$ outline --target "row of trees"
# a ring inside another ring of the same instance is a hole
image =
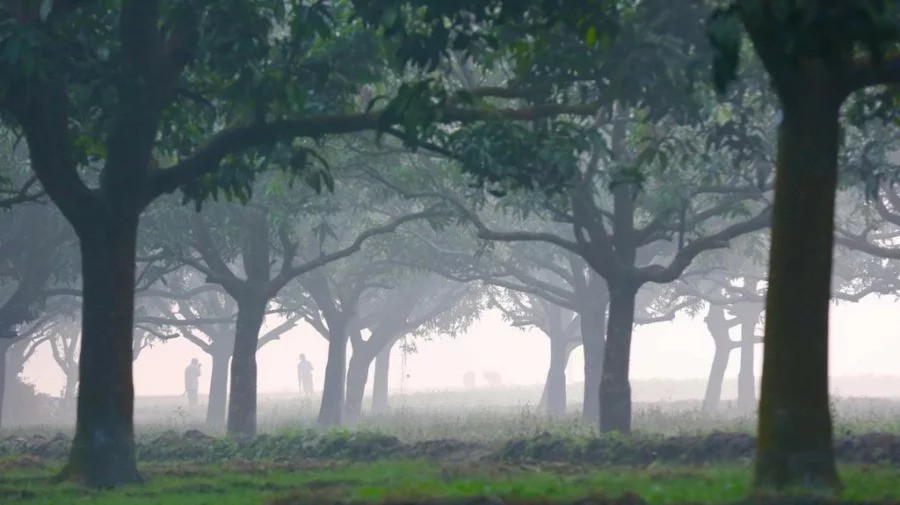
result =
[[[135,466],[132,369],[136,334],[166,338],[178,329],[206,346],[232,347],[228,430],[246,435],[255,432],[256,351],[271,335],[260,335],[266,315],[280,316],[285,329],[302,318],[321,332],[330,345],[320,422],[325,427],[356,416],[361,369],[399,334],[422,331],[449,313],[439,327],[463,328],[483,302],[461,288],[430,285],[431,279],[475,280],[507,290],[486,298],[510,312],[543,308],[521,296],[534,296],[570,312],[548,316],[548,331],[563,334],[577,321],[586,355],[585,412],[596,413],[601,431],[631,431],[630,352],[634,324],[697,306],[698,292],[717,305],[737,303],[744,352],[756,341],[753,308],[745,313],[730,291],[758,298],[765,278],[765,352],[756,476],[758,486],[837,485],[827,387],[827,324],[838,177],[839,111],[850,95],[852,129],[884,131],[894,96],[873,87],[900,79],[893,56],[898,19],[889,1],[797,2],[786,0],[740,0],[714,11],[662,1],[351,0],[335,2],[236,0],[208,2],[7,1],[0,10],[0,119],[20,142],[6,150],[14,163],[4,201],[50,200],[75,232],[62,228],[57,247],[36,246],[48,259],[75,266],[67,247],[79,246],[80,283],[46,275],[34,290],[18,265],[6,331],[12,339],[59,295],[79,298],[81,333],[76,433],[64,476],[102,485],[140,480]],[[892,173],[888,135],[849,137],[863,161],[848,163],[846,182],[869,181],[878,227],[894,223],[898,199],[884,178]],[[768,274],[728,271],[704,254],[770,226]],[[891,231],[872,235],[871,222],[851,220],[838,234],[844,244],[892,258]],[[248,205],[207,205],[204,214],[190,214],[165,195],[178,191],[198,206],[221,195]],[[559,364],[549,374],[547,404],[558,410]],[[357,371],[347,375],[347,342],[359,358]],[[758,59],[738,72],[738,57],[753,53]],[[712,84],[696,70],[713,62]],[[732,323],[714,314],[707,320],[718,329]],[[408,299],[426,303],[402,316]],[[561,361],[569,344],[559,344],[555,361]],[[27,241],[9,240],[16,253]],[[291,186],[301,178],[312,190]]]

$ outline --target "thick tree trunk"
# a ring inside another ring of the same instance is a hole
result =
[[[346,388],[346,395],[343,416],[344,414],[343,422],[346,424],[353,424],[358,421],[361,413],[362,405],[370,367],[374,356],[360,349],[354,351],[348,364]]]
[[[228,384],[228,371],[230,356],[229,352],[211,353],[212,363],[206,420],[207,427],[218,429],[225,425]]]
[[[755,358],[756,337],[755,330],[761,311],[752,306],[739,307],[739,314],[741,325],[740,358],[740,368],[738,378],[738,398],[737,403],[739,411],[746,413],[753,413],[757,406],[756,401]]]
[[[259,333],[265,316],[266,296],[237,297],[238,311],[235,329],[234,347],[231,362],[231,380],[228,406],[227,433],[233,436],[252,436],[256,434],[257,388],[257,367],[256,356]]]
[[[375,367],[373,381],[373,385],[372,406],[373,412],[380,413],[386,412],[389,408],[388,396],[390,363],[391,353],[394,343],[392,343],[384,348],[378,355],[375,362]]]
[[[708,314],[705,320],[710,334],[714,342],[714,355],[710,371],[703,403],[703,410],[709,412],[717,410],[721,400],[723,382],[729,359],[734,344],[729,335],[729,327],[725,317],[724,307],[714,305],[710,305]]]
[[[78,480],[93,486],[110,486],[141,481],[136,467],[133,418],[134,394],[132,371],[132,359],[136,245],[138,218],[121,213],[99,222],[91,223],[89,231],[82,229],[79,237],[82,263],[82,342],[79,361],[80,385],[77,400],[76,429],[68,461],[59,478]]]
[[[319,427],[325,429],[341,425],[342,421],[342,411],[344,406],[348,335],[347,330],[347,321],[336,322],[332,320],[328,322],[333,325],[329,330],[329,343],[323,390],[323,394],[317,423]]]
[[[784,488],[796,485],[835,488],[840,486],[834,459],[828,385],[828,325],[839,132],[838,116],[840,101],[824,68],[810,70],[813,64],[802,62],[807,67],[797,85],[803,87],[790,97],[782,96],[783,120],[779,130],[777,165],[766,309],[764,358],[754,484],[758,488]]]
[[[584,385],[582,417],[587,422],[594,424],[598,423],[600,418],[600,386],[603,372],[604,354],[606,343],[607,318],[606,314],[607,306],[607,300],[605,297],[593,306],[591,310],[581,311],[581,331],[583,344],[584,364]]]
[[[631,393],[629,376],[631,341],[633,328],[636,288],[623,282],[619,285],[610,285],[609,317],[603,367],[602,380],[600,386],[600,432],[610,432],[615,431],[626,434],[631,432]]]

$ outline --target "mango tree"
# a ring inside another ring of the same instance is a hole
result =
[[[785,488],[797,485],[830,489],[841,487],[834,460],[832,423],[829,408],[828,373],[828,324],[836,191],[838,182],[838,155],[841,133],[839,121],[842,105],[849,95],[866,88],[900,82],[900,59],[894,53],[898,39],[899,16],[894,2],[863,0],[794,1],[790,0],[734,0],[711,16],[709,31],[716,53],[713,59],[714,81],[721,90],[735,78],[745,32],[768,75],[772,89],[780,101],[774,202],[766,307],[765,346],[754,483],[757,488]]]

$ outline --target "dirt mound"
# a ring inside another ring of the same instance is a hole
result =
[[[615,435],[587,438],[566,437],[545,433],[534,437],[511,440],[498,446],[448,439],[435,440],[405,444],[395,437],[369,432],[336,431],[323,434],[311,431],[298,434],[261,435],[244,439],[211,437],[195,429],[182,433],[169,431],[137,441],[138,458],[143,461],[185,461],[208,462],[239,460],[289,462],[313,459],[348,459],[364,461],[389,458],[416,459],[421,458],[445,461],[501,460],[506,461],[559,462],[607,466],[644,466],[657,462],[693,464],[729,461],[749,461],[754,455],[755,439],[748,434],[719,432],[706,435],[667,437],[624,437]],[[836,457],[841,461],[858,463],[900,465],[900,434],[870,433],[839,438],[835,444]],[[40,435],[8,437],[0,441],[0,456],[29,456],[47,460],[66,458],[71,442],[70,437],[60,433],[50,438]]]
[[[414,443],[402,446],[397,452],[396,456],[413,459],[421,458],[430,459],[438,459],[446,461],[453,461],[481,459],[490,455],[491,450],[487,445],[473,442],[467,442],[454,439],[440,439]]]
[[[47,459],[61,459],[67,456],[71,443],[71,439],[66,435],[61,432],[49,438],[41,435],[21,436],[10,436],[0,441],[0,456],[9,456],[24,455]]]

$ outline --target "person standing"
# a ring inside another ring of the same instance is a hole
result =
[[[199,378],[201,375],[201,366],[197,358],[193,358],[190,364],[186,368],[184,373],[185,393],[187,395],[190,408],[191,407],[196,407],[198,400]]]
[[[301,395],[308,396],[312,396],[314,393],[312,376],[313,368],[310,362],[306,359],[305,354],[299,354],[298,371],[298,381]]]

